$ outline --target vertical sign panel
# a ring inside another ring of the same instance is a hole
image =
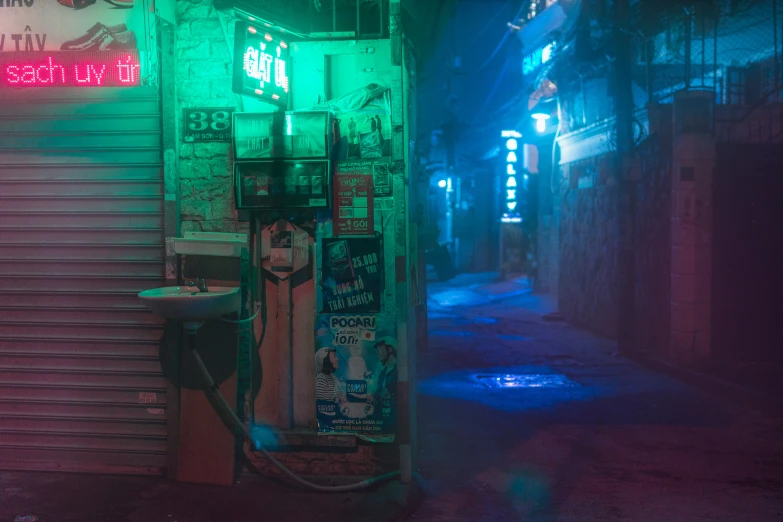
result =
[[[333,234],[337,236],[356,235],[372,235],[374,231],[374,198],[372,172],[357,171],[353,172],[335,173],[334,178],[334,193]]]

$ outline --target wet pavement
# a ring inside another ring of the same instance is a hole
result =
[[[35,517],[26,520],[41,522],[260,522],[264,521],[319,522],[391,522],[401,519],[409,510],[410,488],[394,480],[370,490],[354,493],[317,493],[305,491],[266,477],[246,473],[231,487],[181,483],[162,478],[61,473],[19,472],[0,472],[0,522],[13,522],[19,517]],[[321,477],[312,479],[321,484],[342,484],[356,482],[356,477],[345,477],[332,480]]]
[[[409,521],[599,521],[615,520],[652,521],[783,521],[783,446],[781,418],[709,394],[673,378],[642,367],[616,353],[615,343],[546,317],[556,307],[551,299],[526,293],[491,292],[486,283],[465,292],[465,280],[460,285],[430,284],[429,348],[419,356],[419,468],[428,485],[428,497]],[[461,292],[467,297],[464,302],[454,297]]]

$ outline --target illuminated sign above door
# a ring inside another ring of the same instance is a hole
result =
[[[34,52],[0,53],[0,87],[43,87],[47,88],[66,87],[107,87],[136,86],[141,84],[139,54],[135,51],[117,51],[83,52],[56,51],[52,52]]]
[[[264,29],[245,22],[237,22],[235,32],[235,48],[233,70],[233,89],[235,93],[251,96],[281,106],[287,106],[290,88],[289,74],[290,68],[290,51],[288,43]]]
[[[537,49],[524,57],[522,62],[523,76],[531,73],[542,65],[550,61],[556,44],[554,42]]]

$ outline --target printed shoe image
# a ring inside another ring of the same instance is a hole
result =
[[[127,31],[123,32],[115,33],[112,34],[101,42],[97,49],[102,51],[105,50],[134,50],[137,48],[137,44],[135,34],[131,31]]]
[[[106,26],[100,23],[95,23],[84,35],[74,39],[64,42],[61,46],[60,50],[67,51],[85,51],[98,49],[106,39],[112,40],[115,33],[123,33],[128,31],[127,25],[123,24],[112,26]]]
[[[69,8],[77,9],[82,9],[91,5],[95,4],[96,0],[56,0],[59,4]]]
[[[118,8],[122,8],[126,9],[134,7],[134,0],[104,0],[108,3]],[[87,0],[94,2],[96,0]]]

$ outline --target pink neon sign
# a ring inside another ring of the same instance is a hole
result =
[[[139,55],[137,51],[61,52],[36,52],[0,53],[0,87],[102,87],[135,86],[141,84]]]

